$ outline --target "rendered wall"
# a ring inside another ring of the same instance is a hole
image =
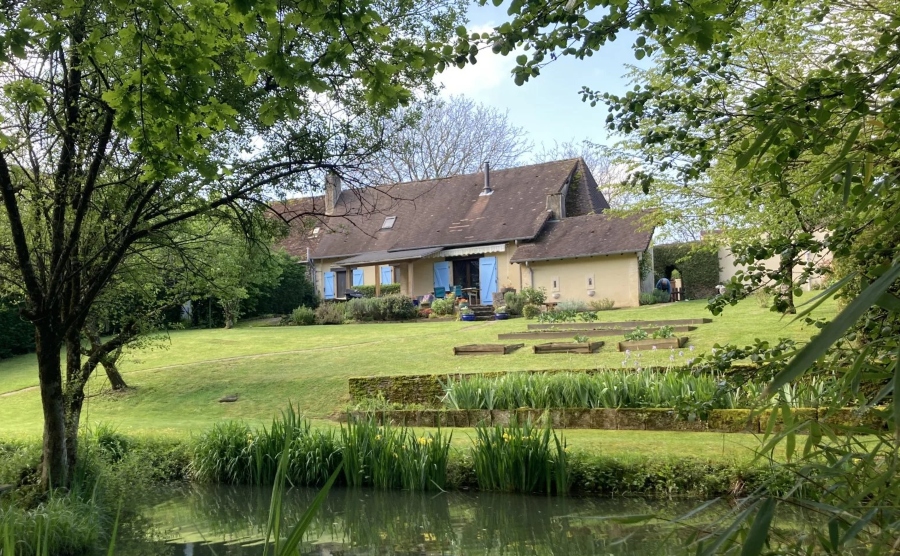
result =
[[[558,302],[566,300],[580,300],[588,302],[605,298],[612,299],[615,303],[615,308],[639,306],[640,281],[637,254],[590,257],[555,261],[533,262],[530,266],[535,288],[545,288],[549,302]],[[588,288],[588,277],[593,277],[593,291]],[[557,288],[552,287],[554,278],[558,281]],[[527,268],[524,274],[530,274]]]

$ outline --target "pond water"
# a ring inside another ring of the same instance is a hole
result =
[[[457,554],[506,555],[632,555],[680,553],[678,539],[690,533],[682,528],[673,534],[673,526],[665,521],[624,524],[604,517],[652,514],[673,517],[690,510],[697,502],[650,501],[639,499],[593,499],[458,492],[433,494],[334,488],[303,540],[300,555],[453,555]],[[131,556],[163,554],[172,556],[261,555],[271,492],[269,488],[191,486],[164,492],[147,510],[141,529],[152,531],[150,540],[119,543],[116,553]],[[317,493],[314,489],[291,489],[285,496],[285,523],[295,524]]]

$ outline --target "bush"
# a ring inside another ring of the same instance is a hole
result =
[[[538,305],[538,306],[543,305],[546,301],[546,292],[543,287],[539,289],[531,288],[523,288],[521,294],[524,298],[525,304]]]
[[[436,315],[443,316],[452,315],[454,311],[455,305],[453,299],[447,298],[443,299],[436,299],[431,303],[431,308]]]
[[[522,310],[526,301],[524,295],[509,291],[504,294],[504,302],[508,309],[509,314],[518,316],[522,314]]]
[[[396,321],[413,319],[416,315],[416,309],[411,299],[402,295],[393,294],[377,298],[356,298],[347,302],[345,312],[346,316],[358,321]]]
[[[384,305],[384,320],[389,320],[396,321],[412,319],[416,317],[416,309],[412,299],[406,296],[398,294],[384,295],[380,300]]]
[[[382,284],[380,287],[381,296],[399,294],[401,290],[399,283],[393,283],[391,284]],[[367,298],[375,298],[375,285],[362,285],[356,286],[350,288],[358,292]]]
[[[8,358],[17,355],[28,353],[34,351],[35,345],[35,330],[33,325],[20,317],[17,309],[4,306],[0,303],[0,359]]]
[[[428,318],[433,314],[433,310],[430,308],[422,308],[418,310],[418,317],[421,318]]]
[[[343,304],[337,303],[324,303],[315,310],[315,320],[316,324],[324,325],[339,324],[343,324],[345,317],[345,308]]]
[[[539,430],[527,421],[523,426],[516,425],[487,427],[480,425],[476,427],[476,440],[472,450],[475,472],[480,489],[523,493],[548,492],[566,493],[569,488],[565,444],[549,427]]]
[[[523,306],[522,315],[527,319],[533,319],[542,313],[538,305],[531,304],[527,304]]]
[[[345,314],[349,318],[360,322],[376,320],[382,320],[383,310],[383,304],[380,298],[354,298],[349,300],[346,304]]]
[[[579,300],[564,300],[557,303],[556,309],[559,311],[575,313],[587,311],[589,306],[583,301]]]
[[[272,314],[281,315],[289,315],[294,308],[301,306],[314,308],[318,306],[319,300],[313,283],[309,278],[309,267],[295,258],[282,253],[277,253],[273,255],[276,265],[281,268],[281,273],[276,283],[272,285],[266,285],[250,291],[250,297],[242,303],[242,312],[245,317],[251,316]]]
[[[684,281],[685,299],[696,299],[712,297],[716,294],[715,288],[719,283],[719,268],[718,254],[716,249],[703,246],[698,242],[692,242],[653,246],[654,273],[657,279],[667,275],[667,269],[676,267]]]
[[[671,301],[671,296],[668,292],[661,290],[653,290],[652,292],[644,293],[640,293],[639,300],[640,305],[650,305],[660,303],[667,303]]]
[[[599,300],[592,300],[589,304],[592,310],[597,311],[604,311],[613,309],[615,303],[613,299],[604,298]]]
[[[290,325],[301,326],[313,325],[316,321],[316,312],[315,310],[305,306],[300,306],[292,311],[288,322]]]

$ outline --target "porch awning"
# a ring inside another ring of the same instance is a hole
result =
[[[483,254],[504,252],[507,246],[503,243],[499,244],[485,245],[468,247],[456,248],[442,250],[435,255],[441,257],[456,257]]]
[[[337,262],[337,266],[366,266],[385,263],[420,259],[434,254],[442,250],[442,247],[432,247],[430,248],[424,248],[393,251],[374,251],[360,254]]]

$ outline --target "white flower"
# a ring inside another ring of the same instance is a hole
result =
[[[652,348],[652,350],[657,350],[657,346],[655,345],[653,345]]]
[[[625,353],[626,357],[627,358],[630,354],[631,353],[630,349],[626,349]]]
[[[679,357],[683,357],[684,356],[684,352],[683,351],[679,351]]]
[[[674,355],[670,355],[669,359],[671,360],[669,361],[673,361],[675,360],[675,356]]]
[[[696,346],[692,345],[690,347],[689,345],[689,350],[692,351],[694,351],[695,347]]]

